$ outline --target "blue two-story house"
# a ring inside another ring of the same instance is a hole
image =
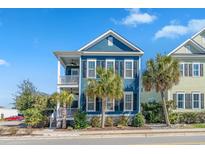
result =
[[[112,100],[107,100],[106,107],[106,114],[110,116],[116,116],[125,115],[132,116],[140,111],[140,85],[141,63],[141,56],[143,55],[143,51],[138,47],[133,44],[123,37],[112,30],[107,31],[78,50],[76,51],[58,51],[54,52],[54,53],[58,60],[58,64],[57,91],[59,92],[64,89],[71,91],[75,96],[75,100],[71,108],[71,112],[77,109],[81,109],[87,112],[89,116],[97,115],[101,114],[101,100],[97,98],[93,98],[86,96],[85,91],[87,84],[87,78],[97,78],[96,71],[96,67],[102,67],[106,69],[112,69],[122,77],[124,84],[124,97],[120,101]],[[61,69],[64,68],[63,75]]]

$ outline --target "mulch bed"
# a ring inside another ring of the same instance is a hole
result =
[[[123,127],[118,127],[114,126],[112,127],[98,128],[92,127],[84,129],[80,129],[78,130],[85,131],[105,131],[120,130],[145,130],[152,129],[148,126],[140,127],[133,127],[129,126]],[[70,131],[75,130],[77,129],[55,129],[55,131]]]

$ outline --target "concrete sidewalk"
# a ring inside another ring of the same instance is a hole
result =
[[[192,135],[205,136],[205,131],[204,127],[203,129],[197,128],[199,129],[178,129],[169,128],[165,129],[157,129],[137,130],[139,129],[133,130],[61,130],[49,129],[33,130],[32,135],[24,136],[0,136],[0,139],[5,139],[5,138],[9,139],[14,138],[66,138],[64,137],[73,138],[94,138],[119,137],[149,137],[172,136],[188,136]]]
[[[34,131],[33,134],[38,136],[57,137],[69,137],[79,136],[83,137],[84,136],[88,137],[99,136],[143,136],[172,136],[181,135],[186,136],[195,134],[196,135],[205,135],[205,129],[163,129],[145,130],[100,130],[94,131],[88,130],[90,131],[82,130],[76,130],[66,131],[52,130],[47,129],[39,131]]]

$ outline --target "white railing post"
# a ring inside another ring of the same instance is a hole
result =
[[[60,61],[58,59],[58,66],[57,79],[57,83],[60,84],[60,78],[61,70]]]

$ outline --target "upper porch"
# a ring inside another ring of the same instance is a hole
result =
[[[78,52],[72,53],[74,52],[57,52],[53,54],[55,54],[58,60],[57,75],[57,85],[60,87],[77,87],[79,86],[80,74],[80,56],[76,53]]]

